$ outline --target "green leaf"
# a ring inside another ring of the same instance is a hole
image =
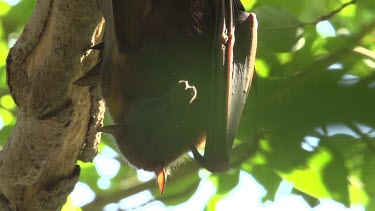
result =
[[[14,115],[9,111],[5,109],[0,108],[0,117],[2,120],[5,126],[9,125],[13,125],[15,124],[15,120],[16,120]]]
[[[312,154],[306,151],[301,148],[301,141],[304,137],[303,133],[305,133],[303,128],[299,128],[291,124],[289,125],[284,125],[270,133],[268,138],[271,146],[272,151],[266,153],[266,155],[268,162],[274,169],[279,171],[288,172],[292,170],[301,166],[305,165],[306,161]],[[281,131],[280,131],[284,126],[288,127]],[[293,156],[289,156],[291,151],[293,152]]]
[[[173,206],[178,205],[189,200],[196,191],[200,183],[200,179],[197,171],[188,172],[184,171],[187,169],[180,169],[179,171],[173,172],[172,177],[168,179],[167,183],[166,190],[162,197],[159,198],[160,194],[159,189],[155,187],[152,191],[154,195],[166,205],[169,206]]]
[[[344,161],[339,153],[334,152],[336,151],[331,151],[332,159],[322,170],[323,182],[327,189],[331,198],[342,203],[346,206],[349,207],[350,205],[348,185],[348,181],[347,179],[348,175],[348,171],[344,165]]]
[[[5,64],[6,58],[8,54],[8,49],[9,51],[7,43],[1,40],[0,43],[0,66],[6,65]],[[0,33],[1,31],[1,26],[0,27]],[[1,21],[0,23],[1,24]]]
[[[9,126],[4,126],[4,127],[0,129],[0,145],[6,144],[5,143],[10,136],[11,133],[13,128],[13,125],[7,125]]]
[[[20,33],[24,27],[26,23],[32,12],[35,2],[35,0],[23,0],[19,2],[19,3],[12,7],[8,13],[2,17],[3,25],[5,32],[5,34],[9,34],[13,32],[17,32]]]
[[[224,196],[226,195],[237,186],[239,181],[240,171],[237,169],[232,169],[229,171],[224,173],[218,174],[217,174],[213,177],[217,177],[218,184],[217,185],[217,194]]]
[[[80,177],[80,181],[85,183],[89,185],[91,189],[93,189],[94,192],[100,191],[100,190],[97,185],[97,180],[99,179],[99,175],[98,175],[94,165],[93,163],[84,163],[80,161],[78,161],[78,165],[80,166],[82,171],[81,170]]]
[[[261,48],[265,46],[270,49],[274,51],[281,52],[285,52],[290,51],[299,39],[304,35],[296,30],[301,27],[301,22],[294,15],[288,11],[282,8],[275,6],[262,6],[254,8],[253,12],[257,15],[258,23],[259,21],[258,31],[259,47]]]
[[[363,8],[370,10],[370,11],[375,9],[375,6],[372,0],[362,0],[357,2],[358,7]]]
[[[5,61],[0,61],[0,90],[4,90],[7,89],[6,78],[6,74]],[[9,93],[9,91],[5,91],[8,93]]]
[[[252,12],[250,10],[254,5],[256,1],[254,0],[241,0],[242,3],[246,11]]]
[[[71,196],[68,196],[67,200],[63,207],[62,207],[61,211],[81,211],[82,209],[78,207],[77,207],[72,203]]]
[[[307,165],[305,169],[295,170],[289,174],[281,173],[282,177],[294,184],[295,188],[316,198],[331,198],[345,204],[346,206],[350,206],[349,196],[348,183],[347,179],[348,173],[347,169],[345,168],[344,161],[340,155],[331,151],[331,149],[320,147],[318,151],[313,157],[308,160]]]
[[[207,211],[212,210],[216,210],[216,204],[238,185],[240,173],[241,172],[237,169],[232,169],[229,171],[224,173],[216,174],[212,175],[210,179],[216,183],[217,189],[216,195],[212,196],[211,198],[207,204],[206,209]]]
[[[364,162],[362,168],[362,181],[365,189],[369,197],[369,201],[366,207],[367,210],[374,210],[375,208],[375,153],[374,148],[370,147],[365,151],[364,156]]]
[[[251,172],[250,172],[259,183],[262,184],[267,191],[267,193],[262,199],[263,202],[269,200],[273,201],[275,199],[275,195],[279,187],[282,180],[280,176],[276,174],[274,170],[271,166],[266,164],[267,165],[258,165],[253,168]]]
[[[328,150],[324,149],[319,149],[319,152],[315,153],[308,161],[305,168],[296,169],[289,173],[278,172],[281,177],[289,182],[293,183],[294,187],[299,190],[312,196],[316,198],[329,198],[330,196],[329,191],[325,184],[323,179],[322,172],[327,165],[332,161],[332,155]]]
[[[309,207],[314,207],[318,205],[320,203],[318,199],[309,195],[294,188],[293,187],[292,193],[298,195],[302,196],[305,201],[311,206]]]
[[[0,16],[2,16],[8,13],[8,12],[11,8],[12,7],[8,4],[2,1],[0,1]]]
[[[0,98],[0,105],[9,110],[14,110],[16,107],[15,102],[14,104],[13,98],[9,95],[5,95],[1,97]]]

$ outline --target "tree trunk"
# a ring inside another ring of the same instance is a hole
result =
[[[86,162],[91,161],[96,154],[100,136],[95,130],[102,125],[104,111],[104,104],[101,99],[98,86],[86,87],[77,87],[72,83],[93,67],[98,58],[98,54],[86,50],[94,33],[93,40],[98,39],[101,33],[101,27],[97,27],[101,17],[97,9],[95,0],[37,0],[34,10],[22,34],[8,55],[7,64],[7,82],[14,100],[19,108],[16,124],[13,131],[0,155],[0,210],[60,210],[79,178],[80,168],[76,165],[77,159]]]

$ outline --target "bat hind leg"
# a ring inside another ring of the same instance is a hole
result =
[[[199,165],[211,172],[215,173],[224,172],[228,170],[229,168],[229,162],[222,163],[224,162],[214,163],[210,162],[206,157],[202,156],[194,145],[191,145],[190,148],[195,160],[197,161]]]

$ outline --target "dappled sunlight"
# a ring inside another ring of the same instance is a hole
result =
[[[87,184],[80,182],[78,182],[75,187],[73,191],[70,195],[72,204],[73,204],[78,207],[81,207],[95,200],[95,194],[93,191]]]
[[[336,36],[336,32],[334,28],[330,22],[328,21],[320,21],[316,26],[318,32],[323,38],[332,37]]]
[[[120,162],[112,158],[107,157],[103,155],[100,154],[96,156],[93,162],[95,165],[97,171],[100,176],[103,177],[110,179],[114,178],[117,174],[120,168]]]

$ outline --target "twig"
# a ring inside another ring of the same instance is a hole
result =
[[[322,21],[323,21],[327,20],[331,18],[348,6],[352,4],[355,4],[357,0],[354,0],[350,1],[341,5],[338,9],[334,10],[327,14],[322,16],[315,20],[310,22],[306,22],[302,23],[302,26],[309,25],[314,25]]]
[[[356,1],[357,0],[352,0],[352,1],[342,4],[338,9],[334,10],[329,13],[318,18],[312,21],[308,22],[301,22],[293,24],[280,26],[276,27],[272,27],[272,30],[281,30],[293,28],[303,27],[309,25],[314,25],[322,21],[323,21],[327,20],[331,18],[348,6],[355,3]],[[263,27],[263,30],[267,29],[267,27]]]
[[[352,122],[347,122],[346,124],[348,127],[349,128],[355,133],[363,139],[370,149],[374,150],[375,152],[375,146],[372,140],[370,140],[370,137],[366,134],[365,134],[361,131],[357,125]]]

